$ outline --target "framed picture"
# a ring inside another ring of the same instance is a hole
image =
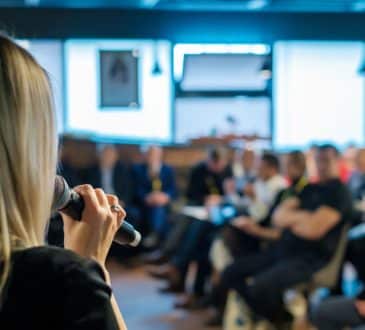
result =
[[[125,50],[121,51],[117,50],[99,50],[100,66],[100,108],[120,107],[137,108],[140,106],[139,97],[139,84],[138,51],[134,50]]]

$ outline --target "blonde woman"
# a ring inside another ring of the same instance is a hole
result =
[[[57,142],[50,87],[46,73],[28,53],[8,38],[0,35],[0,329],[8,330],[19,329],[55,330],[98,329],[102,330],[127,329],[111,291],[109,275],[105,267],[105,259],[115,233],[125,218],[125,213],[122,209],[118,212],[112,212],[110,206],[119,203],[115,196],[105,195],[103,191],[86,185],[75,188],[85,199],[85,208],[81,222],[75,222],[64,216],[65,232],[65,249],[52,248],[44,245],[44,237],[51,210],[55,178]]]

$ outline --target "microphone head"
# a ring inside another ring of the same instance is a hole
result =
[[[142,239],[142,238],[141,234],[137,231],[135,229],[135,238],[132,243],[131,241],[129,244],[129,245],[133,247],[137,247],[140,243]]]
[[[55,185],[53,201],[52,206],[52,211],[56,211],[61,209],[65,206],[66,206],[70,199],[71,195],[71,190],[66,181],[62,176],[57,175],[55,181]]]

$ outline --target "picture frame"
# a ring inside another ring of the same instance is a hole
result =
[[[140,107],[139,90],[139,54],[137,50],[99,50],[99,69],[100,85],[99,92],[100,106],[101,110],[115,108],[128,108],[129,110],[132,108],[137,109]]]

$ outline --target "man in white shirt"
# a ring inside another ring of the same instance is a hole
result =
[[[258,176],[255,182],[246,184],[242,191],[243,197],[240,197],[239,192],[236,191],[235,186],[233,182],[226,182],[225,187],[227,196],[226,199],[235,205],[239,209],[245,211],[242,213],[247,213],[254,221],[258,222],[266,216],[275,198],[279,192],[287,186],[287,183],[284,177],[280,175],[280,163],[278,157],[272,154],[266,153],[261,158],[258,167]]]
[[[274,200],[278,193],[287,186],[287,182],[283,176],[279,174],[280,168],[280,163],[278,157],[272,154],[267,153],[262,156],[260,162],[258,170],[258,179],[252,184],[247,184],[244,190],[245,201],[247,204],[248,213],[254,220],[259,221],[266,216]]]

